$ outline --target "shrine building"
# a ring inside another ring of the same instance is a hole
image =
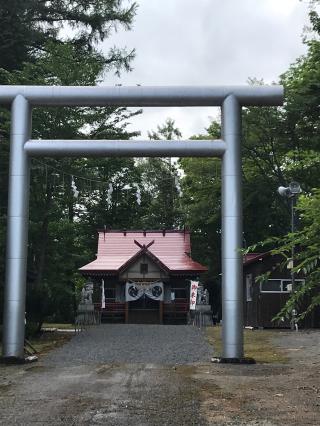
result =
[[[93,302],[96,310],[101,311],[101,321],[106,322],[141,323],[186,323],[189,310],[190,290],[190,281],[198,279],[200,274],[207,271],[206,267],[191,259],[190,231],[185,230],[139,231],[126,231],[98,230],[98,250],[97,259],[79,269],[81,274],[93,283]]]

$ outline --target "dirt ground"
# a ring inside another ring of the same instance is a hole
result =
[[[185,365],[133,364],[86,364],[69,366],[47,364],[45,357],[35,364],[16,366],[0,366],[0,425],[140,425],[266,425],[318,425],[320,416],[320,331],[288,332],[276,334],[273,341],[274,347],[281,347],[287,355],[287,361],[279,363],[248,365],[227,365],[204,363]]]

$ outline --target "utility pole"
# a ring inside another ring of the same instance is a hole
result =
[[[278,193],[282,196],[289,198],[291,202],[291,232],[294,233],[296,229],[296,212],[295,214],[297,197],[302,191],[299,182],[291,182],[288,187],[279,186]],[[291,284],[292,290],[293,295],[295,292],[295,273],[294,269],[295,259],[295,244],[293,244],[291,250]],[[291,317],[291,330],[296,330],[296,321],[297,311],[295,305],[292,310]]]

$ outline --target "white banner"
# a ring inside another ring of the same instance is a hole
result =
[[[152,283],[147,287],[145,288],[145,292],[146,296],[154,300],[164,301],[164,290],[163,283],[161,282],[154,282],[156,283]]]
[[[197,292],[199,284],[199,282],[197,281],[191,281],[190,284],[190,310],[195,310],[197,298]]]
[[[136,283],[131,283],[127,282],[126,285],[126,303],[127,301],[131,301],[138,300],[144,293],[144,289]]]
[[[104,309],[105,309],[106,305],[105,307],[105,292],[104,283],[104,279],[102,279],[102,287],[101,285],[102,289],[101,302],[101,308]]]
[[[132,301],[137,300],[145,294],[148,297],[154,300],[164,301],[164,287],[162,282],[155,282],[142,285],[138,283],[132,282],[133,283],[126,282],[126,301]]]

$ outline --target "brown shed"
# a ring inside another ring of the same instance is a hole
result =
[[[280,255],[273,255],[269,252],[263,253],[251,253],[244,256],[243,267],[244,308],[244,322],[245,326],[261,327],[268,328],[286,328],[290,327],[290,321],[284,318],[280,323],[272,321],[286,303],[291,293],[291,275],[289,270],[281,266],[283,259]],[[311,314],[307,316],[300,326],[307,328],[316,328],[320,327],[320,308],[316,308]],[[269,278],[262,282],[256,282],[257,277],[267,273],[270,272]],[[304,276],[301,274],[296,276],[295,281],[296,286],[304,282]],[[303,310],[308,301],[306,300],[301,307]]]

